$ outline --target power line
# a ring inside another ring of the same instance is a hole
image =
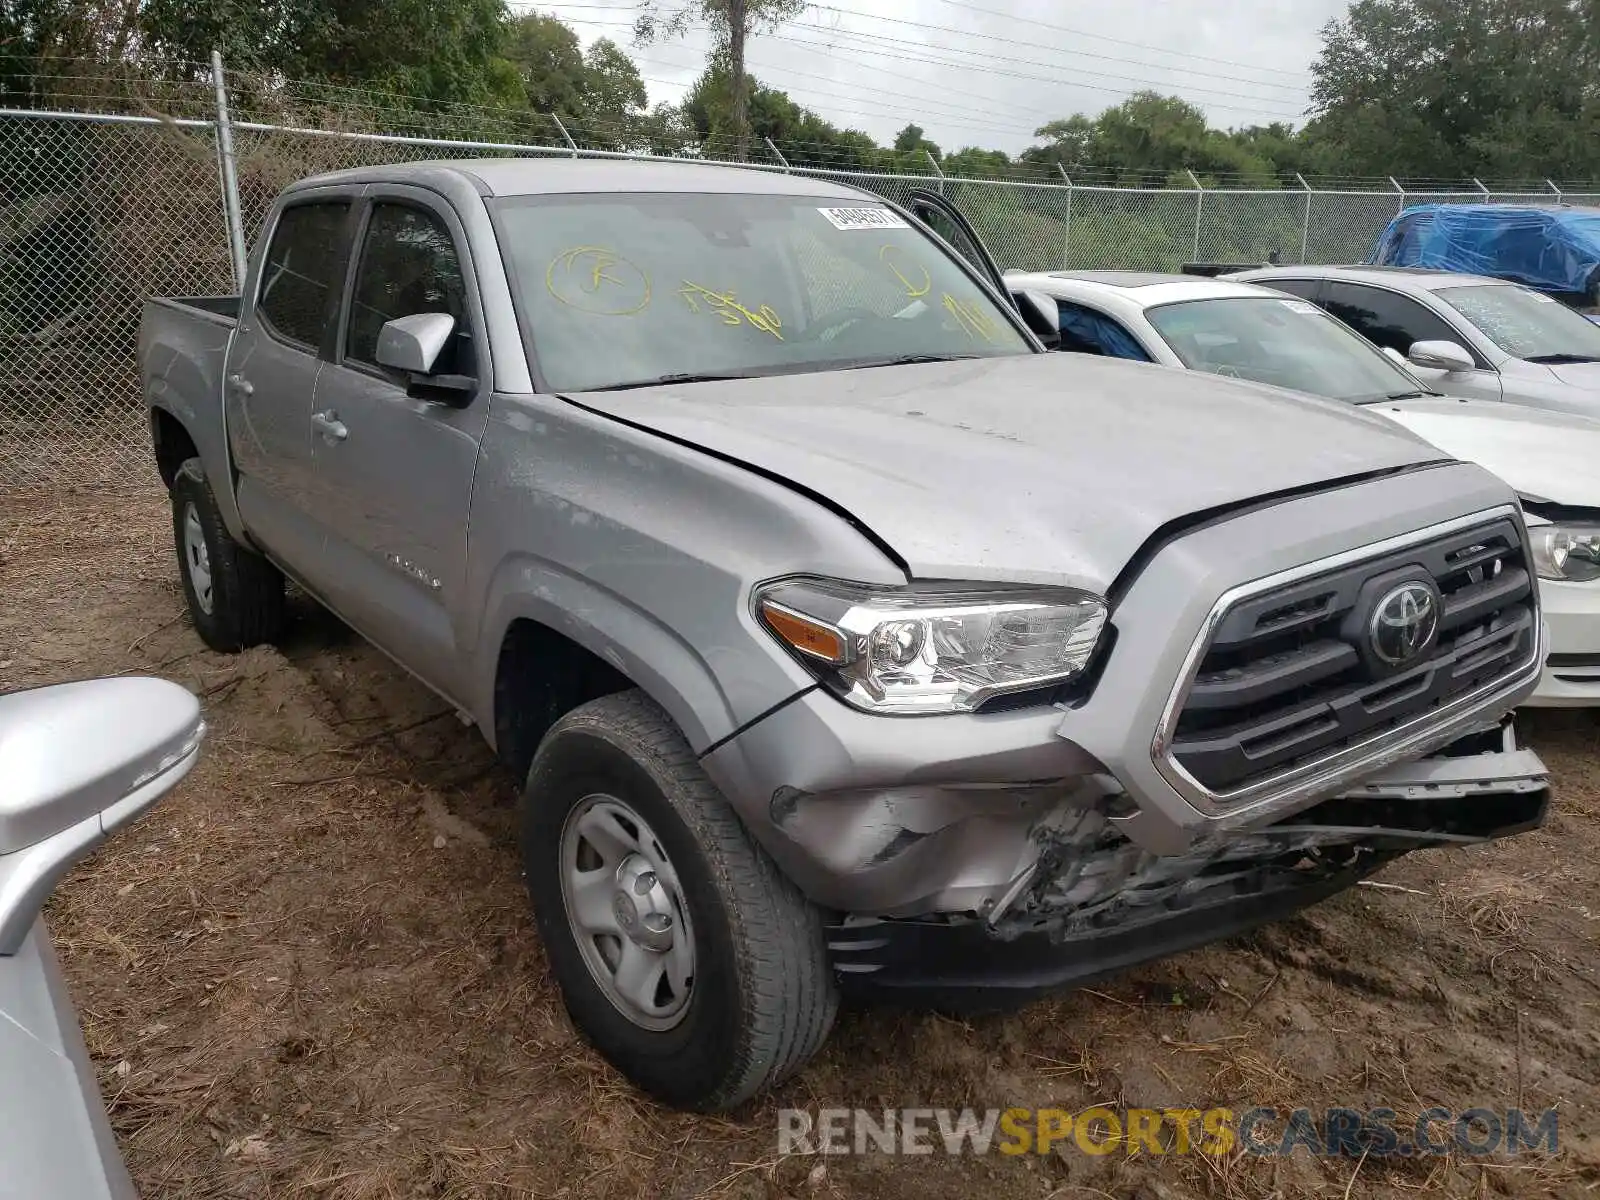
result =
[[[1085,57],[1097,61],[1139,66],[1221,80],[1232,83],[1304,93],[1305,73],[1260,67],[1134,43],[1029,19],[1028,24],[1069,33],[1075,36],[1091,38],[1153,51],[1174,56],[1281,75],[1303,81],[1294,85],[1254,79],[1241,79],[1237,74],[1212,72],[1168,63],[1152,62],[1060,46],[1047,45],[947,26],[844,9],[821,3],[812,3],[810,7],[867,20],[877,20],[911,27],[972,37],[1070,56]],[[607,5],[563,2],[544,5],[553,9],[617,12],[627,11],[619,7]],[[857,32],[828,26],[791,22],[802,27],[818,29],[828,32]],[[956,5],[978,12],[1005,17],[1009,14],[972,5]],[[1113,75],[1109,78],[1134,79],[1138,82],[1154,82],[1133,77]],[[941,0],[954,4],[956,0]],[[1041,66],[1055,65],[1034,63]]]
[[[1073,86],[1120,96],[1126,98],[1143,89],[1119,88],[1089,83],[1069,78],[1052,77],[921,56],[892,53],[886,50],[854,46],[829,46],[825,43],[801,40],[784,34],[769,34],[767,38],[792,42],[796,44],[830,49],[837,53],[869,54],[887,59],[937,66],[979,74],[1049,83],[1058,86]],[[1300,120],[1303,114],[1284,112],[1266,107],[1271,101],[1256,97],[1237,95],[1238,99],[1253,101],[1250,105],[1230,104],[1207,101],[1212,107],[1232,111],[1262,114],[1287,120]],[[1201,89],[1185,88],[1190,93]]]
[[[1016,127],[1003,128],[989,124],[946,118],[941,114],[930,115],[919,110],[901,108],[898,113],[892,114],[896,120],[903,119],[915,122],[919,117],[931,124],[935,117],[949,125],[975,130],[990,136],[1003,135],[1014,135],[1022,131]],[[881,107],[871,111],[846,107],[830,99],[826,104],[832,112],[867,118],[886,115]],[[645,75],[645,80],[670,86],[678,85],[676,81]],[[862,98],[870,103],[870,98]]]
[[[896,47],[956,54],[1071,73],[1071,78],[1051,78],[939,58],[911,57],[906,60],[1002,76],[1077,86],[1128,96],[1139,90],[1170,88],[1189,94],[1199,94],[1251,101],[1252,106],[1214,104],[1220,108],[1231,108],[1238,111],[1269,111],[1264,106],[1290,102],[1284,97],[1266,97],[1200,87],[1184,83],[1168,84],[1158,81],[1091,71],[1003,55],[821,26],[798,23],[799,27],[822,32],[831,36],[871,40]],[[1115,88],[1081,82],[1079,74],[1121,80],[1142,86],[1135,88]],[[837,47],[894,57],[873,46]],[[796,40],[783,33],[765,35],[780,40]],[[815,46],[828,45],[820,42],[799,42]]]
[[[1271,106],[1290,102],[1287,97],[1262,96],[1205,87],[1083,69],[1000,54],[804,22],[792,22],[791,27],[819,32],[832,38],[852,38],[925,53],[919,55],[893,54],[878,47],[835,46],[825,42],[807,41],[782,32],[765,35],[756,45],[769,38],[833,51],[850,50],[905,61],[1003,77],[1079,87],[1125,97],[1146,89],[1169,89],[1204,97],[1211,107],[1237,112],[1256,113],[1287,120],[1300,120],[1304,114],[1283,112]],[[928,56],[929,51],[1041,68],[1048,71],[1069,72],[1071,77],[1039,75]],[[1086,82],[1080,77],[1085,75],[1137,85],[1133,87],[1114,87]],[[580,24],[631,28],[633,24],[581,18]],[[1242,100],[1249,104],[1225,104],[1209,97]],[[591,8],[596,6],[553,4],[557,8]],[[1259,81],[1243,81],[1253,85],[1284,87]],[[993,102],[1005,103],[993,97],[982,97]]]
[[[1127,98],[1143,88],[1112,87],[1088,82],[1075,77],[1045,76],[924,55],[898,54],[873,46],[839,45],[799,38],[783,33],[767,34],[755,43],[757,47],[766,40],[784,41],[795,45],[827,50],[834,54],[851,53],[994,76],[1078,87]],[[980,58],[1038,66],[1048,70],[1075,71],[1046,63],[983,52],[803,23],[797,27],[821,32],[835,38],[844,37],[870,40],[899,48],[964,54]],[[1287,112],[1264,106],[1282,102],[1282,98],[1255,96],[1185,85],[1180,85],[1185,93],[1222,96],[1252,102],[1248,104],[1229,104],[1209,99],[1203,101],[1213,108],[1260,115],[1288,121],[1300,120],[1304,114]],[[925,81],[893,72],[874,61],[868,64],[881,73],[920,83]],[[1157,88],[1165,86],[1157,81],[1118,76],[1105,76]],[[623,26],[631,27],[631,23],[580,19],[582,24],[612,27]],[[1005,103],[994,97],[979,97],[997,103]],[[1094,72],[1073,72],[1077,74],[1105,74]]]
[[[1241,68],[1258,72],[1303,78],[1303,73],[1178,51],[1148,44],[1134,42],[1054,24],[1032,18],[1027,18],[1028,24],[1077,36],[1173,56]],[[953,7],[981,13],[1009,18],[1014,15],[973,4],[968,0],[938,0]],[[1144,64],[1154,66],[1162,64]]]
[[[871,85],[805,71],[784,65],[752,67],[751,71],[766,76],[776,73],[790,74],[863,91],[873,92],[911,102],[907,104],[895,104],[890,107],[923,111],[923,105],[935,106],[934,116],[943,115],[937,109],[956,109],[951,118],[972,114],[994,117],[1002,121],[1018,119],[1030,127],[1035,118],[1026,108],[1014,107],[1008,112],[980,108],[908,94],[902,90],[875,87]],[[678,67],[686,64],[664,61],[662,65]],[[1032,130],[1019,125],[1015,129],[1031,134]],[[655,61],[644,55],[638,55],[640,61]]]
[[[1140,66],[1153,66],[1159,69],[1202,75],[1207,77],[1227,79],[1231,82],[1252,84],[1289,90],[1305,90],[1288,85],[1252,80],[1246,80],[1188,68],[1123,59],[1108,55],[1091,55],[1085,51],[1011,38],[948,26],[846,9],[823,3],[812,3],[811,7],[845,16],[958,35],[965,38],[971,38],[1063,54],[1104,58]]]

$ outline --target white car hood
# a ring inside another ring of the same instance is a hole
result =
[[[1421,398],[1368,405],[1367,410],[1390,418],[1456,458],[1478,464],[1505,481],[1526,498],[1573,506],[1600,507],[1600,420],[1492,401],[1446,398]]]
[[[1547,368],[1562,382],[1570,386],[1591,390],[1600,390],[1600,363],[1586,363],[1549,364]]]

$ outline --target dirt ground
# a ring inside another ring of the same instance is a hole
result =
[[[1600,719],[1587,713],[1525,713],[1520,729],[1551,766],[1559,791],[1547,828],[1488,847],[1419,853],[1296,919],[1010,1015],[965,1023],[936,1015],[848,1012],[821,1057],[782,1091],[729,1120],[668,1113],[638,1096],[575,1035],[562,1011],[528,910],[511,837],[512,784],[478,738],[422,687],[314,606],[301,602],[284,643],[233,658],[205,652],[184,617],[164,497],[143,490],[119,497],[0,495],[0,691],[106,673],[155,673],[201,694],[211,730],[201,763],[181,787],[61,885],[48,914],[120,1142],[144,1197],[866,1197],[1131,1197],[1600,1195]],[[1389,1106],[1405,1119],[1429,1107],[1558,1108],[1562,1148],[1556,1156],[1381,1160],[1133,1155],[778,1157],[778,1107],[1053,1106],[1079,1111],[1094,1103],[1150,1107]]]

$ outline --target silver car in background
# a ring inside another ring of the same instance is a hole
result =
[[[120,828],[139,817],[185,776],[196,762],[205,730],[196,698],[180,686],[150,677],[88,680],[0,695],[0,1080],[0,1200],[130,1200],[136,1193],[112,1132],[79,1025],[40,912],[57,880]]]
[[[1600,458],[1600,420],[1466,396],[1445,397],[1407,370],[1393,346],[1381,350],[1312,303],[1273,288],[1241,281],[1154,273],[1104,271],[1006,274],[1007,285],[1051,296],[1058,305],[1062,350],[1138,360],[1233,377],[1362,407],[1413,432],[1456,458],[1483,466],[1515,488],[1525,508],[1544,610],[1551,629],[1551,652],[1539,687],[1526,703],[1533,706],[1591,706],[1600,704],[1600,484],[1593,467]]]
[[[1492,278],[1429,269],[1373,266],[1297,266],[1264,268],[1231,274],[1226,279],[1260,284],[1301,297],[1327,310],[1377,345],[1399,353],[1422,382],[1447,395],[1499,401],[1600,419],[1600,327],[1570,308],[1530,288]]]

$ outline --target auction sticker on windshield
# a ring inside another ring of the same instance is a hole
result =
[[[908,223],[896,214],[885,208],[871,207],[861,208],[819,207],[818,211],[839,230],[864,229],[909,228]]]
[[[1315,315],[1320,311],[1316,306],[1306,301],[1297,299],[1280,301],[1283,306],[1291,311],[1298,313]]]

